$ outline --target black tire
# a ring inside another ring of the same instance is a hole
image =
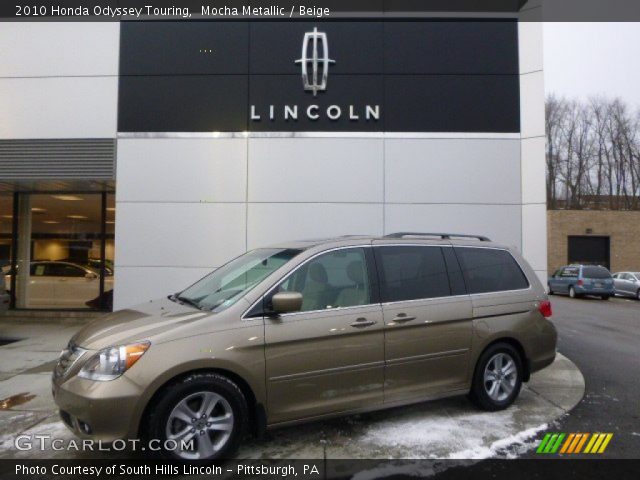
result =
[[[602,295],[601,298],[602,300],[607,301],[611,298],[610,297],[609,295]]]
[[[575,291],[574,287],[570,285],[568,293],[570,298],[579,298],[579,296]]]
[[[640,302],[640,289],[638,289],[638,291],[636,293],[636,300],[639,300]]]
[[[548,295],[554,295],[554,293],[549,284],[548,286]]]
[[[226,406],[231,408],[232,414],[232,428],[228,437],[217,451],[208,456],[199,458],[186,458],[177,452],[165,450],[158,453],[165,457],[182,460],[213,460],[229,458],[236,452],[247,430],[248,409],[246,399],[240,388],[233,382],[225,376],[214,373],[194,373],[182,378],[166,387],[157,401],[149,410],[143,430],[144,440],[159,439],[158,446],[164,447],[164,443],[167,439],[167,424],[174,409],[179,403],[189,398],[197,398],[199,394],[211,392],[223,398],[226,402]],[[205,433],[209,439],[215,439],[219,432]],[[198,439],[198,433],[193,438]],[[201,427],[207,431],[206,426]]]
[[[489,411],[496,411],[505,409],[511,405],[518,396],[521,388],[524,371],[521,357],[518,351],[511,345],[507,343],[496,343],[487,348],[480,356],[476,365],[469,397],[479,408]],[[515,365],[516,373],[515,383],[510,393],[504,398],[500,399],[493,398],[488,394],[489,384],[485,382],[485,371],[488,365],[494,358],[497,354],[503,354],[510,358]]]

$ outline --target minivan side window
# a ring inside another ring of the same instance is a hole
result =
[[[577,267],[566,267],[562,270],[561,277],[576,278],[578,277],[579,273],[579,268]]]
[[[587,278],[602,279],[607,279],[611,278],[611,274],[606,268],[599,266],[583,266],[583,277]]]
[[[450,285],[442,249],[436,246],[378,246],[374,248],[376,261],[380,275],[380,293],[382,302],[395,302],[449,296],[451,295]]]
[[[513,257],[508,251],[500,249],[465,247],[454,247],[460,261],[468,290],[470,294],[495,292],[524,289],[529,287],[528,280]]]
[[[296,270],[279,285],[273,293],[285,291],[291,291],[300,292],[303,296],[303,302],[301,312],[315,311],[341,307],[351,307],[371,304],[371,289],[364,248],[349,248],[332,251],[313,258]]]

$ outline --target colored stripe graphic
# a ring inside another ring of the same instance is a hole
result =
[[[545,448],[543,453],[547,454],[551,453],[551,451],[555,443],[558,436],[558,435],[556,432],[554,435],[553,433],[547,444]]]
[[[563,454],[566,453],[569,447],[574,440],[577,434],[571,433],[568,437],[564,444],[563,444],[562,448],[559,453]]]
[[[565,433],[560,433],[557,438],[550,452],[551,453],[553,454],[557,452],[557,451],[560,447],[564,438],[565,438]]]
[[[596,454],[597,453],[603,453],[605,450],[612,437],[612,433],[600,433],[598,434],[594,434],[592,439],[589,443],[584,453]]]
[[[578,454],[582,453],[589,454],[599,454],[605,451],[613,436],[613,433],[572,433],[568,434],[562,433],[547,433],[542,440],[537,448],[536,453],[541,454],[553,454],[557,453],[564,454]]]
[[[592,435],[584,451],[584,453],[590,453],[592,448],[596,442],[599,436],[598,434],[592,434]],[[580,453],[578,452],[577,452],[575,453]]]
[[[612,432],[607,434],[604,435],[606,435],[605,439],[602,444],[598,452],[599,453],[603,453],[611,440],[613,436]]]
[[[588,433],[583,433],[582,435],[581,433],[581,438],[575,449],[575,451],[570,453],[580,453],[584,445],[590,434]]]
[[[551,434],[549,433],[545,435],[545,436],[541,442],[537,450],[536,451],[537,454],[543,453],[544,449],[548,442],[551,437]]]

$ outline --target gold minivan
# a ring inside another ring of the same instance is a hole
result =
[[[504,409],[513,402],[532,373],[554,362],[557,334],[548,318],[552,311],[544,289],[533,270],[517,252],[481,237],[447,234],[396,233],[382,237],[353,236],[291,243],[253,250],[227,263],[182,292],[108,315],[79,330],[62,353],[53,375],[53,394],[64,422],[79,436],[105,441],[139,438],[153,440],[178,459],[213,459],[231,456],[247,431],[257,433],[272,427],[464,394],[485,411]]]

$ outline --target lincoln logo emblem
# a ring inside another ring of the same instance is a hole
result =
[[[325,32],[319,32],[315,26],[313,32],[306,32],[303,39],[301,59],[295,60],[295,64],[301,64],[302,70],[302,78],[305,91],[312,91],[315,97],[318,91],[325,91],[327,87],[329,65],[336,62],[329,58],[329,50],[327,36]],[[308,70],[311,66],[311,72]]]

